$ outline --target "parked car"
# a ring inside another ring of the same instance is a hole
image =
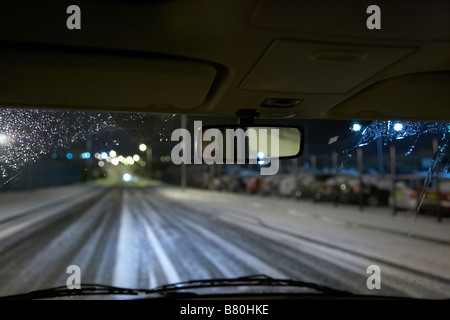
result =
[[[336,185],[335,188],[337,193],[336,198],[336,202],[341,203],[358,203],[359,201],[360,185],[360,181],[358,176],[348,175],[338,175],[334,177],[334,181]]]
[[[312,199],[314,194],[314,184],[316,180],[316,178],[313,173],[303,172],[298,175],[297,182],[297,188],[294,195],[297,199]]]
[[[389,202],[390,189],[388,180],[377,175],[369,175],[365,174],[360,177],[358,176],[348,176],[346,180],[339,186],[340,194],[340,202],[344,202],[356,204],[360,204],[364,206],[374,207],[387,206]]]
[[[421,211],[425,213],[432,214],[441,214],[444,216],[450,216],[450,180],[446,179],[444,180],[440,180],[438,185],[435,179],[431,186],[426,193],[421,206]]]
[[[376,207],[386,205],[388,205],[388,201],[390,192],[389,187],[389,182],[379,176],[367,175],[360,176],[352,174],[339,174],[330,176],[323,181],[317,181],[314,196],[315,201],[325,200],[326,201],[332,201],[336,203],[353,204],[359,204],[365,206]]]
[[[267,175],[265,176],[261,176],[260,179],[260,184],[259,193],[262,195],[273,195],[277,193],[276,189],[278,176],[274,175]]]
[[[243,178],[240,174],[235,174],[233,177],[231,182],[230,191],[237,193],[245,192],[246,188],[246,184]]]
[[[298,181],[296,176],[292,174],[290,174],[285,176],[281,179],[278,187],[278,191],[279,195],[287,197],[290,197],[294,195],[297,190]]]
[[[246,192],[250,194],[254,194],[258,193],[260,186],[260,180],[259,176],[250,176],[245,179],[246,188]]]
[[[417,205],[419,200],[419,196],[421,191],[423,187],[423,177],[415,175],[404,175],[397,177],[394,185],[394,189],[391,193],[389,197],[389,205],[395,210],[401,210],[412,211],[416,210]]]
[[[325,201],[336,201],[338,194],[337,187],[337,183],[334,175],[328,174],[317,174],[315,180],[313,189],[314,195],[313,200],[314,202]]]

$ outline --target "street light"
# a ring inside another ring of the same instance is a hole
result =
[[[146,168],[148,165],[148,171],[149,179],[153,178],[152,177],[152,167],[151,169],[152,161],[152,151],[151,147],[148,147],[143,143],[139,145],[139,149],[141,152],[145,152],[146,150],[146,158],[145,160],[146,164]]]
[[[403,130],[403,124],[399,123],[395,123],[394,128],[394,130],[398,132]]]
[[[259,152],[257,153],[258,163],[260,165],[264,165],[265,163],[264,159],[265,157],[264,153],[263,152]]]
[[[113,158],[111,161],[111,163],[115,166],[119,165],[120,162],[118,158]]]
[[[351,129],[353,130],[351,131],[357,132],[361,130],[362,128],[361,124],[357,123],[354,123]]]
[[[404,139],[406,134],[404,130],[404,125],[402,123],[398,122],[396,124],[395,122],[393,129],[394,127],[395,132],[399,133],[400,135],[395,138],[397,139]]]

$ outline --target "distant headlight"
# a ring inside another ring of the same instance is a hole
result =
[[[132,180],[132,176],[130,174],[126,173],[124,173],[122,177],[122,180],[125,182],[130,182]]]

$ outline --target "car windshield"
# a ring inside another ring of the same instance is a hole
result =
[[[450,298],[450,189],[448,147],[449,124],[437,122],[316,120],[292,120],[280,122],[302,126],[305,140],[302,157],[282,160],[273,174],[262,174],[261,169],[271,165],[261,157],[257,163],[206,163],[194,157],[196,125],[236,124],[238,119],[176,114],[87,112],[3,107],[0,113],[0,297],[60,286],[72,289],[83,284],[97,284],[129,288],[153,288],[184,281],[212,279],[227,279],[257,275],[308,282],[356,294],[437,299]],[[267,287],[253,288],[241,283],[232,292],[283,292],[289,289]],[[230,288],[218,287],[216,293],[230,292]],[[175,133],[185,128],[183,138]]]

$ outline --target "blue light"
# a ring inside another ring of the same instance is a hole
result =
[[[359,131],[363,128],[362,127],[359,123],[354,123],[352,127],[352,131],[358,132]]]
[[[259,152],[257,153],[258,163],[260,165],[262,165],[266,162],[262,160],[265,158],[265,154],[263,152]]]
[[[403,130],[403,124],[399,123],[395,123],[394,128],[394,130],[398,132]]]
[[[71,153],[67,153],[66,156],[67,159],[70,160],[73,158],[73,154]]]
[[[122,180],[125,182],[130,182],[132,180],[132,176],[130,174],[126,173],[124,173],[122,177]]]
[[[53,160],[57,159],[57,155],[58,154],[54,153],[52,155],[51,153],[51,157]]]
[[[80,156],[81,159],[89,159],[91,155],[90,154],[89,152],[83,152],[85,153],[81,153]]]

